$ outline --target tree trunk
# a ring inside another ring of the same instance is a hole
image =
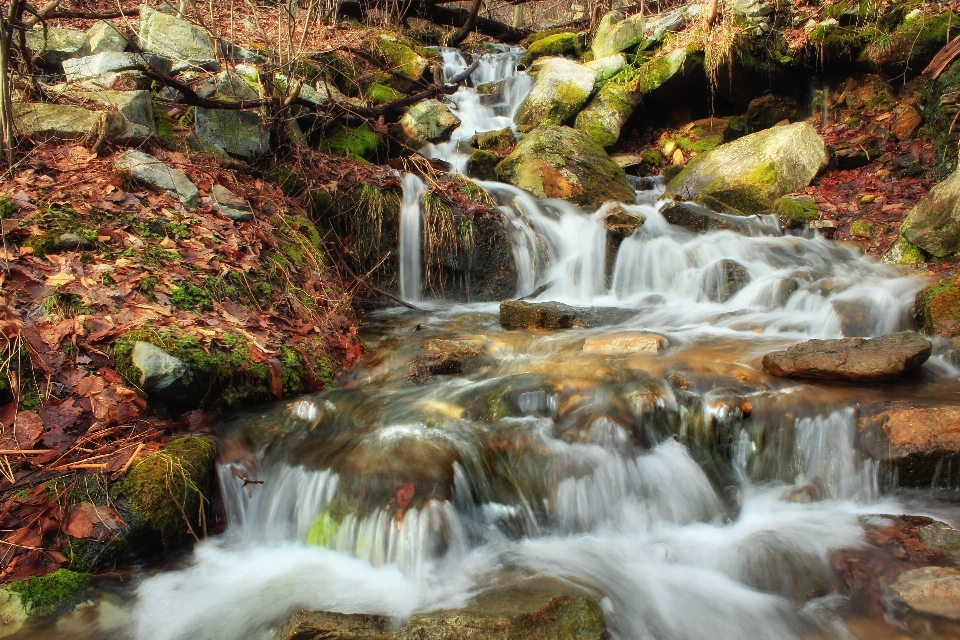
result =
[[[468,36],[476,23],[479,11],[482,5],[483,0],[473,0],[467,19],[461,28],[447,39],[446,45],[450,47],[456,47]]]

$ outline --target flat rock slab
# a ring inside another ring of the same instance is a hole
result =
[[[581,350],[585,353],[612,354],[651,353],[659,352],[668,346],[668,341],[664,336],[652,333],[620,333],[600,336],[587,337]]]
[[[500,302],[500,323],[506,328],[533,328],[560,329],[581,327],[587,328],[620,323],[634,316],[635,312],[629,309],[592,307],[588,308],[575,307],[555,302],[538,302],[534,303],[517,300],[509,300]]]
[[[178,199],[187,207],[196,207],[199,203],[199,191],[196,187],[183,172],[169,167],[153,156],[139,151],[131,150],[119,156],[115,162],[115,169],[130,171],[131,180],[136,183],[155,191],[168,193]]]
[[[918,334],[911,332],[899,332],[871,339],[859,338],[848,338],[833,340],[810,340],[781,351],[772,352],[765,355],[762,362],[764,370],[774,376],[862,381],[889,379],[918,369],[930,356],[932,347],[930,342]]]
[[[925,567],[901,573],[889,587],[889,591],[912,609],[921,613],[940,616],[955,620],[960,620],[960,573],[957,569],[945,567]]]

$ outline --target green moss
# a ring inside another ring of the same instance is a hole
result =
[[[153,110],[155,133],[162,141],[170,142],[174,141],[173,123],[172,119],[164,109],[158,107]]]
[[[812,198],[808,199],[810,200],[788,197],[782,197],[774,201],[773,208],[778,217],[781,228],[788,228],[802,224],[806,224],[819,219],[819,212]]]
[[[884,262],[895,264],[912,265],[923,264],[926,260],[926,255],[924,251],[901,235],[901,237],[895,243],[883,258]],[[901,233],[904,228],[901,227]]]
[[[877,226],[863,220],[856,220],[850,225],[849,236],[854,237],[872,239],[878,234],[879,230]]]
[[[928,84],[922,94],[926,127],[930,135],[935,156],[934,173],[938,180],[944,179],[957,168],[957,151],[960,144],[960,128],[957,124],[959,108],[955,97],[960,90],[960,61],[953,61],[936,80]]]
[[[62,568],[46,575],[33,577],[27,580],[10,584],[6,588],[19,596],[22,603],[31,615],[44,615],[60,613],[70,609],[83,600],[90,589],[90,582],[88,576]]]
[[[392,88],[380,83],[374,83],[366,90],[366,99],[376,104],[380,104],[385,103],[402,98],[404,94]]]
[[[285,195],[295,195],[304,189],[305,184],[301,178],[292,170],[280,164],[276,164],[268,168],[264,173],[264,178],[268,181],[278,186]]]
[[[172,282],[170,300],[175,307],[196,312],[212,309],[212,297],[210,291],[200,287],[188,280],[180,280]]]
[[[543,39],[566,32],[566,30],[562,28],[553,28],[540,31],[530,35],[523,41],[522,46],[528,49],[535,43]]]
[[[210,438],[202,436],[185,436],[171,441],[162,450],[134,464],[119,487],[119,494],[129,503],[137,520],[132,526],[143,527],[157,534],[166,542],[172,541],[192,531],[200,536],[204,496],[216,453],[216,443]]]
[[[356,161],[366,161],[376,152],[379,142],[379,137],[370,129],[369,124],[365,123],[359,127],[351,128],[341,124],[336,126],[325,138],[321,144],[324,151],[333,155],[343,156]]]
[[[956,276],[924,288],[917,294],[915,310],[918,323],[925,334],[943,337],[952,337],[960,334],[960,289]]]
[[[520,63],[528,66],[538,58],[546,56],[560,56],[569,55],[580,57],[584,51],[578,34],[569,32],[561,32],[540,38],[531,43],[526,54],[521,58]]]
[[[323,510],[314,520],[309,530],[305,541],[307,545],[329,547],[336,539],[340,524],[339,521],[334,519],[328,510]]]
[[[687,56],[681,48],[667,55],[652,59],[640,68],[641,78],[638,85],[639,91],[643,94],[647,94],[658,88],[678,71],[683,65]]]
[[[368,42],[370,49],[396,72],[415,80],[422,76],[428,65],[428,60],[419,54],[411,43],[407,45],[400,36],[385,32],[374,36]]]

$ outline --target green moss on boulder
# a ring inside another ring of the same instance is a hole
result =
[[[544,56],[562,56],[569,55],[579,58],[583,52],[579,35],[571,32],[563,32],[544,37],[533,42],[519,62],[527,67],[537,59]]]
[[[814,198],[810,196],[785,196],[774,201],[774,211],[777,215],[780,226],[784,229],[798,227],[819,219],[819,213]]]
[[[498,157],[492,153],[481,149],[474,149],[466,162],[466,171],[469,176],[481,180],[496,180],[496,175],[495,168],[499,161]]]
[[[348,158],[355,161],[365,162],[373,157],[379,144],[379,138],[366,122],[359,127],[353,128],[341,123],[336,125],[325,137],[321,144],[321,149],[327,153]]]
[[[901,235],[887,253],[883,256],[882,261],[891,264],[914,265],[923,264],[926,260],[926,255],[921,249],[902,236]]]
[[[927,195],[922,198],[907,216],[901,227],[901,234],[912,243],[935,257],[942,258],[956,254],[960,249],[960,170],[953,173],[945,180],[931,189]]]
[[[72,608],[83,600],[89,591],[91,586],[89,579],[86,575],[62,568],[42,576],[36,576],[29,579],[8,585],[6,589],[18,596],[26,611],[31,615],[50,615],[64,612]]]
[[[596,72],[590,68],[562,58],[549,58],[538,62],[537,67],[535,84],[518,109],[515,119],[518,131],[526,132],[536,128],[561,125],[576,114],[587,101],[595,88]]]
[[[924,334],[942,337],[952,337],[960,335],[960,285],[956,276],[924,288],[916,296],[916,318]]]

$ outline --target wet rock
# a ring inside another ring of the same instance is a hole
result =
[[[933,256],[941,258],[957,253],[960,249],[960,171],[955,171],[942,182],[933,187],[917,204],[906,217],[901,227],[901,234],[912,243]]]
[[[580,327],[593,327],[619,323],[633,316],[634,312],[626,309],[610,308],[578,308],[555,302],[545,302],[535,303],[516,300],[505,300],[500,303],[500,324],[507,328],[534,328],[557,329]]]
[[[777,198],[804,188],[829,161],[823,140],[810,124],[802,123],[777,127],[754,133],[695,157],[681,173],[670,181],[665,195],[686,200],[696,198],[708,199],[748,214],[767,213],[773,209],[773,203]]]
[[[460,121],[445,104],[435,99],[420,102],[407,110],[400,120],[395,130],[395,134],[401,142],[414,149],[418,149],[432,142],[438,142],[448,139],[451,132],[460,125]]]
[[[597,28],[591,48],[596,60],[622,52],[640,43],[644,37],[644,16],[640,13],[626,18],[618,11],[611,11],[603,16]]]
[[[438,375],[447,375],[460,373],[462,365],[460,358],[448,353],[432,353],[417,355],[409,366],[409,376],[415,383],[421,383],[431,376]]]
[[[195,107],[196,126],[195,133],[201,144],[219,149],[228,154],[238,156],[248,160],[266,153],[270,148],[270,129],[258,114],[246,111],[221,109],[210,109]]]
[[[946,338],[960,335],[960,284],[955,276],[923,288],[917,295],[915,307],[917,321],[923,333]]]
[[[129,171],[131,179],[136,183],[155,191],[166,192],[180,200],[186,207],[196,207],[199,203],[199,190],[187,177],[182,171],[170,168],[151,155],[135,150],[130,150],[119,156],[116,160],[114,165],[116,170]]]
[[[876,323],[872,317],[872,308],[861,301],[856,299],[848,300],[831,300],[831,305],[839,318],[842,334],[846,337],[857,337],[870,336]]]
[[[859,338],[847,338],[835,340],[811,340],[792,346],[786,350],[768,353],[763,358],[763,368],[769,373],[782,377],[818,378],[857,381],[879,380],[891,378],[916,370],[930,357],[931,343],[918,334],[910,332],[899,332],[871,339]]]
[[[517,142],[516,136],[510,128],[476,134],[469,140],[469,145],[473,148],[494,153],[504,153],[515,146]]]
[[[960,570],[948,567],[925,567],[901,573],[887,589],[895,596],[911,609],[920,613],[939,616],[960,621]]]
[[[801,227],[819,218],[819,212],[817,208],[815,199],[811,196],[803,195],[795,195],[791,196],[785,196],[774,201],[774,212],[777,216],[780,227],[784,229]]]
[[[917,527],[918,535],[921,542],[931,549],[955,562],[960,560],[960,534],[949,524],[926,517],[913,515],[910,519],[911,524]]]
[[[274,635],[272,640],[390,640],[393,636],[391,631],[392,627],[390,619],[386,617],[360,614],[347,614],[328,612],[301,611],[289,619]]]
[[[176,389],[187,373],[187,367],[184,362],[149,343],[140,341],[135,343],[131,355],[132,365],[141,372],[139,383],[140,388],[149,393],[160,395]]]
[[[43,25],[39,25],[26,32],[26,44],[31,53],[48,64],[53,65],[61,64],[66,60],[84,55],[84,51],[87,44],[87,34],[77,30],[51,26],[47,26],[45,34]]]
[[[496,166],[500,160],[496,155],[490,152],[479,149],[474,149],[468,158],[465,168],[468,176],[481,180],[496,180]]]
[[[795,121],[799,119],[799,105],[790,97],[772,94],[768,94],[756,98],[751,101],[744,117],[746,124],[747,133],[754,133],[771,127],[784,120]]]
[[[513,588],[485,592],[476,597],[465,608],[413,615],[408,624],[394,633],[395,640],[599,640],[608,636],[602,610],[596,601],[579,596],[525,588]]]
[[[809,223],[809,229],[817,231],[825,237],[828,238],[833,238],[839,226],[835,220],[816,220]]]
[[[148,6],[142,6],[140,14],[140,29],[138,44],[142,51],[165,57],[174,61],[173,71],[194,68],[218,71],[219,67],[214,43],[207,31],[182,19],[152,9]]]
[[[611,159],[600,145],[582,132],[566,127],[549,127],[534,131],[525,137],[507,157],[497,165],[496,171],[499,178],[516,186],[530,191],[537,197],[561,198],[583,206],[596,207],[611,199],[632,203],[636,197],[626,178],[624,170]]]
[[[705,233],[722,230],[726,230],[749,234],[749,227],[747,223],[736,218],[717,213],[699,205],[683,202],[671,202],[663,207],[660,211],[661,215],[671,224],[685,228],[696,233]]]
[[[95,23],[88,31],[86,37],[86,43],[84,51],[87,55],[94,55],[105,52],[120,52],[124,51],[127,45],[127,39],[108,21],[102,20]]]
[[[466,359],[479,356],[483,351],[485,347],[485,343],[481,340],[467,339],[437,339],[426,342],[425,349],[429,351],[434,351],[446,354],[459,359]]]
[[[578,58],[582,55],[582,45],[578,33],[563,32],[550,35],[536,40],[529,45],[527,52],[518,62],[524,66],[528,66],[539,58],[546,56],[570,56]]]
[[[752,280],[749,273],[744,266],[733,260],[723,258],[717,265],[712,274],[708,274],[708,279],[704,286],[709,298],[716,302],[723,303],[730,299]],[[716,278],[716,282],[710,283],[709,278]]]
[[[578,112],[587,101],[593,91],[597,72],[585,66],[563,58],[548,58],[539,60],[536,66],[537,70],[534,86],[517,110],[515,121],[518,131],[525,132],[544,127],[556,127]]]
[[[903,403],[887,403],[863,408],[858,425],[859,444],[873,458],[880,461],[886,475],[895,479],[898,486],[914,486],[929,487],[934,480],[944,485],[956,481],[956,473],[949,473],[950,465],[944,463],[956,459],[960,452],[960,434],[956,426],[960,421],[960,406],[918,407]]]
[[[614,236],[624,239],[632,235],[636,229],[644,224],[645,218],[642,214],[626,210],[620,203],[611,202],[603,205],[604,215],[604,225]]]
[[[662,335],[650,333],[619,333],[599,336],[593,336],[586,338],[582,349],[584,353],[615,354],[622,354],[652,352],[659,352],[668,346],[668,340]]]

